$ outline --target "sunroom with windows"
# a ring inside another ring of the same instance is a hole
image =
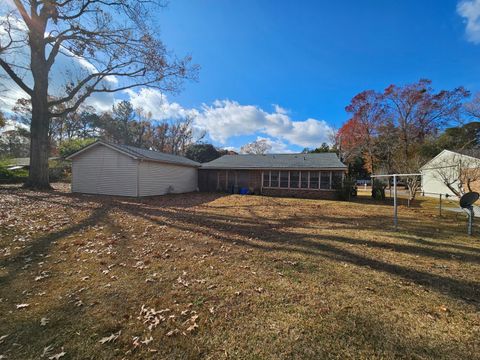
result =
[[[343,171],[315,171],[293,170],[269,170],[267,171],[262,171],[262,184],[263,188],[271,188],[309,190],[332,190],[338,187],[342,183],[345,172]]]

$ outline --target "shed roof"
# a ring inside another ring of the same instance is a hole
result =
[[[95,146],[99,145],[103,145],[123,153],[136,159],[140,159],[144,160],[168,163],[182,165],[187,166],[200,167],[202,164],[189,159],[182,156],[174,155],[156,151],[144,149],[127,145],[111,143],[99,140],[87,146],[73,154],[67,157],[67,159],[71,159],[75,157],[85,151]]]
[[[430,167],[433,162],[434,164],[434,161],[442,156],[447,153],[453,154],[456,156],[467,157],[475,159],[480,159],[480,154],[479,150],[475,149],[469,150],[462,150],[456,151],[444,149],[437,155],[423,165],[419,170],[424,170],[431,169]]]
[[[266,154],[258,155],[252,154],[230,155],[225,155],[217,159],[207,163],[202,164],[202,169],[324,169],[340,169],[344,170],[348,167],[341,162],[335,153],[311,153],[307,154]]]

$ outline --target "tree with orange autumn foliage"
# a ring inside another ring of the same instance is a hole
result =
[[[364,91],[355,96],[345,110],[352,116],[338,131],[336,142],[344,161],[350,162],[357,157],[361,156],[364,160],[365,165],[370,172],[383,172],[416,173],[423,162],[427,160],[421,158],[421,148],[428,141],[437,137],[442,129],[458,119],[460,115],[463,101],[469,96],[469,92],[462,87],[458,87],[451,90],[443,90],[436,92],[431,85],[431,80],[422,79],[417,82],[401,86],[395,85],[390,85],[381,93],[372,90]],[[414,179],[408,179],[407,184],[412,184],[411,196],[413,200],[418,183],[418,177]]]
[[[375,151],[375,145],[379,135],[379,131],[386,120],[385,117],[386,111],[382,100],[382,96],[372,90],[368,90],[360,93],[353,98],[350,104],[346,107],[346,111],[353,115],[342,127],[337,134],[339,146],[345,154],[345,160],[347,161],[356,156],[360,156],[364,157],[365,163],[369,165],[369,171],[373,172],[376,164]]]

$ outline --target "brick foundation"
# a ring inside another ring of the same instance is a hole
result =
[[[319,199],[323,199],[336,200],[336,192],[334,191],[298,189],[299,190],[293,189],[289,189],[267,188],[262,188],[262,195],[280,197],[304,198]]]

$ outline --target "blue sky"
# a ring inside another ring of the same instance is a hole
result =
[[[403,84],[423,78],[432,79],[435,88],[450,88],[462,85],[473,91],[480,91],[480,46],[470,41],[466,32],[465,19],[457,12],[458,0],[389,1],[379,0],[356,1],[212,1],[175,0],[158,17],[163,40],[179,54],[190,53],[202,67],[198,83],[188,83],[181,95],[170,98],[187,107],[197,107],[204,103],[208,104],[218,99],[229,99],[245,105],[254,105],[271,112],[273,103],[287,109],[291,119],[299,121],[310,118],[324,120],[333,127],[340,127],[347,118],[344,108],[355,94],[366,89],[382,89],[392,83]],[[236,146],[242,139],[229,139]]]
[[[297,151],[306,146],[313,147],[328,139],[328,132],[333,128],[338,128],[349,118],[344,109],[354,95],[366,89],[381,90],[392,83],[403,84],[426,78],[432,79],[435,89],[450,88],[462,85],[474,92],[480,91],[480,0],[420,0],[387,1],[383,0],[317,1],[215,0],[173,0],[166,9],[154,15],[164,44],[180,56],[190,53],[201,68],[198,82],[186,83],[180,95],[162,94],[144,89],[116,95],[114,99],[107,97],[95,99],[91,102],[100,108],[108,108],[115,99],[128,98],[136,105],[151,111],[157,120],[190,114],[196,117],[196,126],[209,132],[208,140],[219,146],[238,148],[245,143],[260,138],[265,138],[272,143],[274,152]]]

